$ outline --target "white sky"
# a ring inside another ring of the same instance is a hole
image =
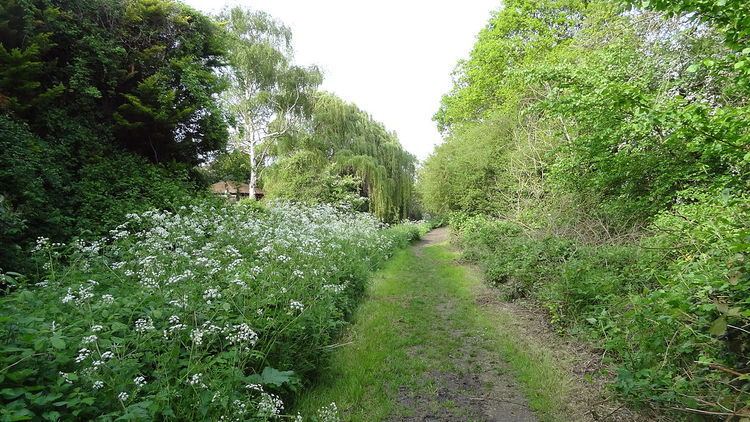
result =
[[[478,33],[490,17],[492,11],[500,7],[500,0],[390,0],[368,1],[336,0],[233,0],[230,4],[241,4],[265,11],[292,28],[296,62],[303,65],[317,64],[322,70],[325,78],[322,88],[352,102],[397,133],[402,144],[420,159],[424,159],[441,140],[432,118],[439,106],[441,96],[452,88],[451,73],[459,59],[467,57]],[[227,0],[185,0],[189,5],[206,12],[218,12]]]

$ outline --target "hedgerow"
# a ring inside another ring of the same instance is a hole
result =
[[[127,220],[99,241],[61,244],[39,239],[34,259],[44,277],[36,282],[14,273],[3,275],[5,294],[0,300],[0,420],[99,420],[263,420],[281,415],[294,393],[322,368],[329,350],[364,290],[368,274],[400,247],[419,236],[421,226],[414,224],[384,228],[369,214],[345,212],[330,206],[305,207],[279,203],[266,207],[204,204],[181,208],[179,212],[153,211],[128,215]]]
[[[602,347],[618,371],[615,388],[633,401],[671,408],[691,409],[712,408],[718,413],[741,413],[750,406],[750,379],[747,374],[750,354],[750,287],[748,246],[750,242],[750,198],[685,192],[682,204],[658,216],[646,235],[637,243],[592,245],[556,236],[537,236],[512,222],[481,217],[458,216],[453,218],[466,258],[481,263],[489,280],[513,298],[528,297],[538,300],[548,311],[552,321],[561,330],[591,339]]]

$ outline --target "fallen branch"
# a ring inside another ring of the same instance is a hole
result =
[[[714,363],[710,363],[708,366],[713,369],[715,369],[734,375],[738,377],[741,377],[750,375],[750,373],[742,373],[730,368],[725,367],[721,365]]]
[[[700,414],[706,415],[723,416],[730,416],[749,417],[750,413],[725,412],[721,412],[709,411],[697,409],[688,408],[670,407],[670,409],[684,412]]]

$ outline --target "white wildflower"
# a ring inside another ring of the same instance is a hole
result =
[[[198,386],[203,388],[207,388],[206,384],[203,381],[203,374],[201,373],[196,373],[191,376],[187,381],[188,384],[192,386]]]
[[[143,318],[136,320],[135,325],[135,331],[139,333],[144,333],[155,329],[153,322],[150,317],[145,317],[147,318]]]
[[[258,404],[258,415],[265,417],[271,417],[280,415],[284,407],[283,403],[279,397],[273,394],[265,393],[261,393],[261,398]]]
[[[49,238],[44,237],[41,237],[37,238],[36,243],[33,249],[32,248],[32,252],[37,252],[46,247],[49,243]]]
[[[76,298],[76,296],[72,293],[72,289],[70,288],[67,289],[67,293],[61,300],[63,304],[65,304],[69,303],[75,300]]]
[[[83,348],[78,351],[78,355],[75,359],[75,363],[80,363],[87,359],[90,356],[91,352],[88,348]]]
[[[191,331],[190,336],[191,339],[196,346],[199,346],[203,344],[203,339],[205,332],[198,328],[196,328]]]
[[[317,413],[318,419],[322,422],[338,422],[341,420],[339,416],[338,411],[336,404],[333,402],[319,409]]]
[[[133,381],[137,388],[141,388],[147,384],[146,378],[143,376],[137,376],[137,377],[133,379]]]
[[[63,378],[66,383],[71,384],[74,382],[69,378],[69,376],[71,374],[63,372],[59,372],[59,375]]]
[[[99,338],[95,335],[91,335],[84,337],[82,340],[82,344],[86,344],[95,343],[98,339]]]
[[[208,304],[212,304],[212,300],[221,298],[222,296],[219,290],[215,288],[210,288],[206,290],[205,290],[203,294],[203,299],[206,300],[207,305]]]
[[[245,388],[252,391],[262,392],[264,391],[263,388],[261,384],[249,384],[245,385]]]
[[[235,344],[248,343],[253,346],[257,343],[258,337],[257,333],[252,330],[248,324],[244,323],[235,325],[230,328],[226,328],[225,331],[228,331],[227,339],[231,344]]]

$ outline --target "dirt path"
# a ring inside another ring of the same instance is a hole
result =
[[[481,331],[471,330],[466,327],[457,326],[450,329],[450,335],[461,342],[462,346],[449,356],[451,371],[429,371],[421,382],[426,385],[432,385],[431,394],[426,395],[404,386],[400,386],[398,399],[401,406],[411,411],[412,416],[392,416],[391,421],[446,421],[465,420],[511,422],[509,421],[529,422],[538,420],[530,408],[514,378],[508,371],[507,365],[497,356],[493,356],[484,345]],[[458,299],[449,297],[437,307],[437,318],[432,321],[435,327],[452,327]],[[448,228],[440,228],[430,232],[419,242],[413,246],[416,255],[424,258],[424,248],[435,244],[447,242],[449,237]],[[420,349],[416,348],[410,354],[420,354]],[[441,406],[446,402],[452,406]]]
[[[598,365],[597,354],[581,349],[554,334],[541,315],[499,299],[499,292],[483,283],[475,269],[458,262],[458,255],[448,246],[449,230],[438,229],[429,233],[418,243],[396,255],[385,269],[378,273],[345,338],[335,345],[331,367],[323,373],[318,384],[303,396],[297,408],[302,414],[313,415],[319,409],[335,402],[342,421],[520,421],[638,421],[655,419],[638,417],[604,394],[589,369]]]

